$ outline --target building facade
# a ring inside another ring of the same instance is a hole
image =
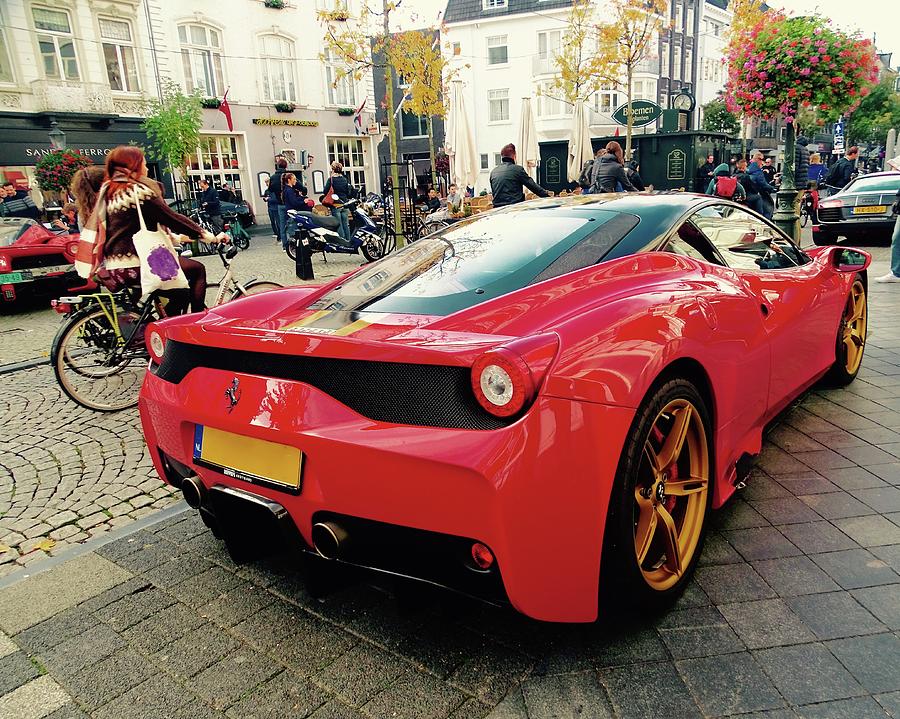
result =
[[[265,214],[263,193],[278,156],[284,156],[295,170],[304,174],[311,191],[321,191],[332,159],[342,161],[353,184],[364,188],[377,186],[376,138],[365,133],[374,120],[374,93],[370,73],[359,80],[337,80],[338,58],[322,60],[323,42],[317,11],[348,7],[340,0],[288,3],[282,9],[244,0],[66,0],[6,0],[0,4],[0,173],[32,185],[35,158],[49,151],[48,131],[53,121],[67,134],[67,144],[100,161],[113,146],[130,142],[148,146],[147,136],[140,128],[146,100],[159,96],[161,82],[170,78],[188,92],[198,92],[210,106],[227,96],[232,118],[231,129],[224,114],[214,107],[204,109],[201,140],[189,159],[188,175],[181,186],[193,191],[201,177],[218,186],[228,183],[260,213]],[[358,125],[353,117],[362,105]]]
[[[500,162],[500,150],[506,144],[515,140],[520,124],[523,98],[530,98],[540,142],[569,138],[572,130],[572,106],[554,96],[548,86],[557,72],[554,60],[564,40],[572,0],[449,0],[445,11],[443,44],[450,54],[448,60],[462,82],[466,105],[476,139],[481,169],[476,190],[487,188],[490,170]],[[618,127],[611,116],[618,106],[626,102],[626,95],[621,88],[608,87],[596,93],[588,101],[590,127],[594,136],[613,135]],[[635,73],[632,88],[633,99],[660,100],[660,44],[654,43]],[[656,128],[649,126],[634,132],[652,132]]]
[[[6,0],[0,4],[0,180],[12,182],[22,189],[32,187],[39,206],[42,200],[34,182],[34,166],[51,148],[48,133],[54,126],[66,134],[66,144],[101,164],[111,148],[123,143],[147,144],[147,136],[140,128],[145,101],[158,94],[158,78],[152,56],[151,24],[161,14],[156,0]]]

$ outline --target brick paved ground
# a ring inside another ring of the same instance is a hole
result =
[[[0,615],[0,719],[7,717],[317,717],[487,717],[502,719],[557,717],[689,717],[738,716],[774,719],[900,717],[900,294],[895,287],[872,285],[870,342],[859,379],[845,390],[817,390],[783,416],[771,433],[745,492],[716,515],[695,580],[672,612],[630,623],[570,627],[537,624],[506,610],[475,605],[443,594],[422,593],[351,579],[318,601],[308,594],[306,572],[285,558],[236,567],[191,511],[180,514],[15,584],[0,579]],[[884,272],[887,251],[879,247],[873,276]]]
[[[61,393],[48,365],[5,375],[5,390],[0,399],[0,549],[0,577],[36,561],[59,554],[71,546],[123,525],[177,501],[174,492],[162,486],[152,470],[135,410],[111,414],[96,413],[76,406]],[[61,318],[50,310],[33,308],[0,316],[0,365],[46,357]],[[256,236],[250,249],[240,254],[233,265],[237,279],[244,281],[252,277],[271,279],[286,284],[298,284],[293,264],[268,236]],[[319,254],[313,258],[317,280],[340,275],[361,264],[362,256],[331,256],[326,264]],[[223,267],[217,257],[203,257],[211,281],[220,279]]]

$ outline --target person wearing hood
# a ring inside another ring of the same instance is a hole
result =
[[[731,174],[729,165],[725,163],[721,163],[714,170],[714,176],[707,187],[706,194],[743,203],[746,199],[746,195],[738,177]]]
[[[762,201],[759,193],[753,180],[748,172],[748,165],[747,160],[742,158],[736,163],[736,177],[744,192],[746,207],[762,215]]]
[[[767,181],[762,168],[762,162],[763,158],[762,153],[756,152],[748,166],[747,172],[761,200],[761,214],[768,219],[772,219],[774,212],[774,206],[769,197],[773,194],[777,192],[777,188],[772,185]]]

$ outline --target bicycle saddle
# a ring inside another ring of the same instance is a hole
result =
[[[314,225],[330,230],[337,230],[341,224],[336,217],[318,215],[311,212],[303,211],[297,211],[295,215],[309,219]]]

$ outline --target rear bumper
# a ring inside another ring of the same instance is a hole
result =
[[[886,218],[880,217],[868,219],[859,218],[843,219],[839,221],[827,221],[823,219],[820,211],[819,216],[818,229],[814,228],[814,230],[837,236],[854,237],[863,237],[876,235],[881,236],[886,234],[889,238],[895,224],[895,217]]]
[[[20,282],[0,284],[0,301],[10,301],[39,294],[46,294],[79,287],[84,285],[84,280],[79,277],[73,269],[66,272],[36,276]]]
[[[155,468],[166,478],[160,451],[195,472],[206,489],[228,486],[283,505],[304,544],[312,545],[312,525],[324,517],[337,517],[372,534],[381,529],[395,536],[409,529],[416,545],[438,536],[447,550],[433,552],[434,567],[409,566],[398,572],[434,582],[436,576],[454,577],[453,556],[476,540],[489,546],[496,558],[495,579],[476,582],[479,592],[450,580],[453,587],[477,595],[504,594],[516,609],[539,620],[577,622],[595,620],[604,526],[611,485],[634,410],[540,396],[525,416],[510,426],[488,431],[407,426],[367,420],[324,393],[304,383],[239,374],[241,399],[230,413],[224,393],[236,376],[231,372],[197,368],[175,385],[148,372],[140,397],[140,414]],[[300,448],[305,454],[301,491],[297,494],[249,483],[194,464],[192,449],[196,424]],[[369,551],[361,564],[394,571],[397,559]]]

